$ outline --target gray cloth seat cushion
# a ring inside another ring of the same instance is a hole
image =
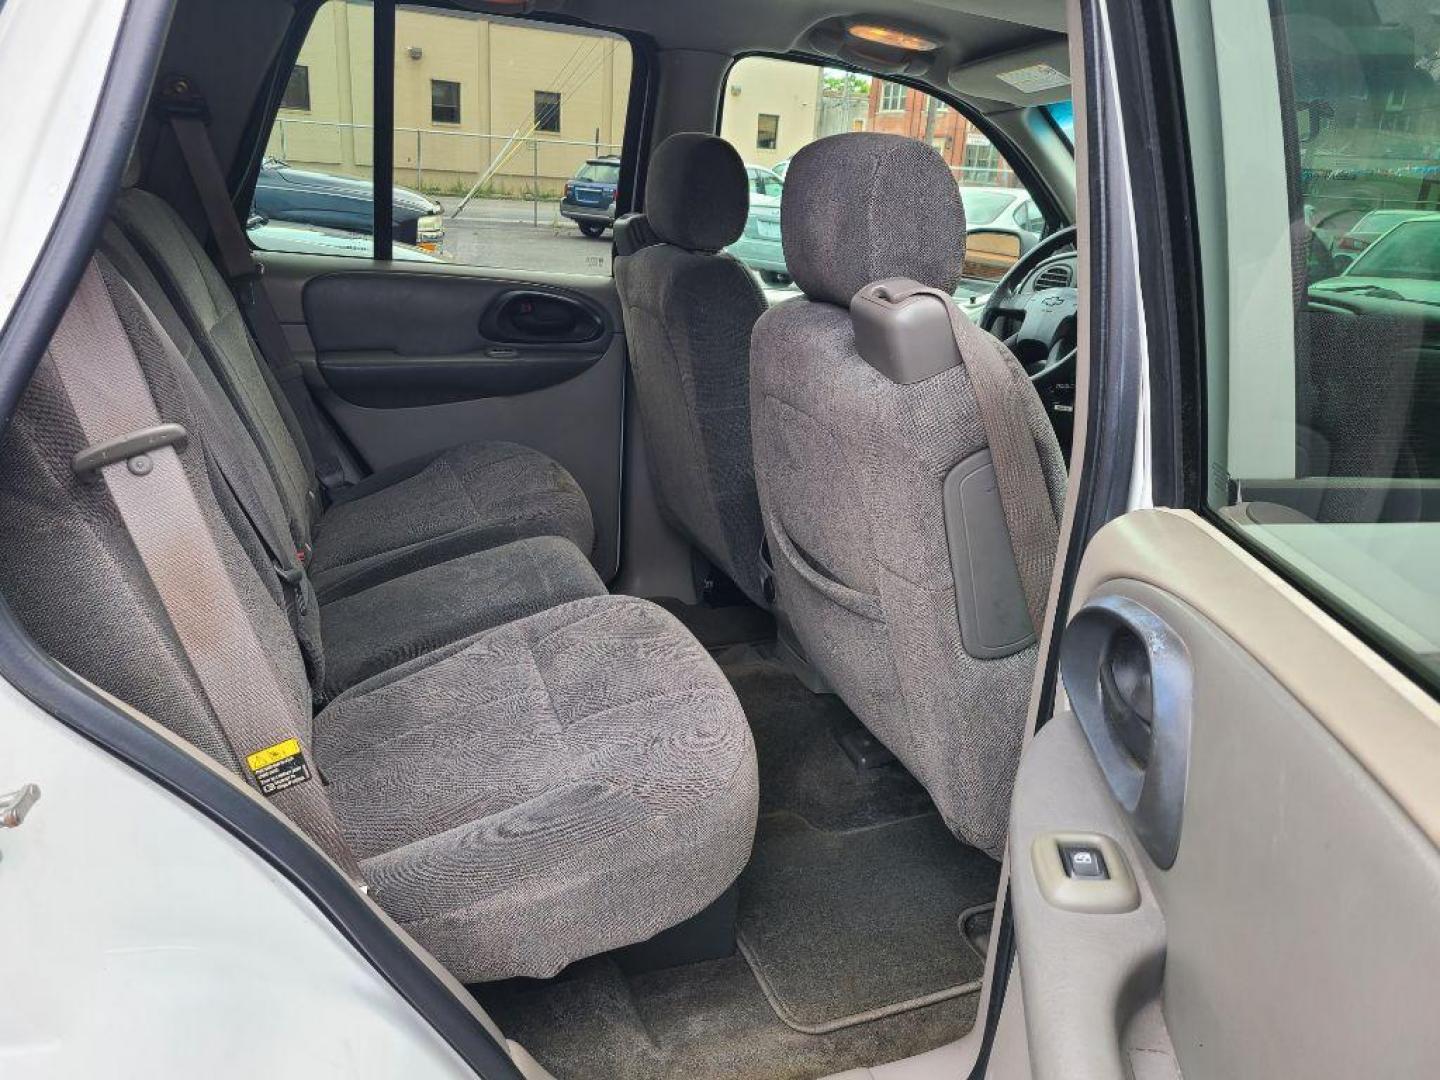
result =
[[[525,537],[558,536],[569,540],[589,556],[595,539],[589,501],[566,469],[538,451],[503,442],[471,442],[370,474],[324,511],[318,503],[314,460],[300,426],[251,337],[229,287],[192,232],[167,203],[149,192],[130,188],[120,194],[112,216],[123,238],[112,232],[106,242],[123,271],[184,354],[193,352],[211,366],[260,454],[283,503],[297,548],[313,543],[312,580],[323,598],[337,596],[415,569]]]
[[[768,607],[762,586],[761,543],[763,536],[751,449],[749,389],[749,337],[766,304],[754,275],[734,257],[713,252],[739,237],[749,209],[745,168],[734,148],[716,137],[683,132],[666,139],[653,157],[647,195],[647,217],[660,239],[615,262],[650,469],[662,513],[668,521],[738,585],[753,602]]]
[[[529,537],[548,536],[564,538],[588,556],[595,541],[589,501],[568,471],[540,452],[510,442],[469,443],[380,473],[325,511],[315,532],[310,574],[323,601],[467,553]]]
[[[360,681],[440,647],[482,631],[577,599],[606,595],[606,588],[588,559],[568,540],[550,537],[520,540],[423,568],[319,605],[325,653],[325,678],[320,698],[327,700]]]
[[[754,745],[738,700],[713,660],[673,617],[645,600],[608,596],[583,599],[501,626],[377,676],[343,694],[316,717],[314,749],[347,840],[354,846],[377,901],[461,980],[472,982],[515,976],[548,977],[580,957],[642,940],[701,911],[733,882],[750,856],[758,798]]]

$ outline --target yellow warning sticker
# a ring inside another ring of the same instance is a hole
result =
[[[306,781],[311,777],[297,738],[291,738],[248,755],[246,761],[262,793],[268,796]]]
[[[291,757],[300,753],[300,745],[297,738],[291,738],[247,756],[247,763],[252,772],[257,771],[268,765],[274,764],[285,758]]]

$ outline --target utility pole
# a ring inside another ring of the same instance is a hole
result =
[[[933,96],[927,95],[927,103],[925,115],[924,134],[924,140],[927,145],[933,145],[937,115],[938,99]]]

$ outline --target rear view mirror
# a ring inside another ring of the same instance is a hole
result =
[[[966,280],[998,281],[1018,260],[1022,253],[1022,239],[1018,231],[995,228],[980,227],[967,232],[966,252],[962,274]]]

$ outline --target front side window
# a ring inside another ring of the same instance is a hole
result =
[[[617,35],[459,10],[402,4],[395,11],[393,230],[395,259],[422,262],[452,262],[520,271],[609,274],[609,235],[619,194],[622,146],[633,77],[630,43]],[[250,218],[251,240],[261,250],[373,257],[375,202],[372,169],[374,143],[372,74],[376,6],[368,0],[326,0],[315,13],[269,137]]]
[[[1269,86],[1252,85],[1243,122],[1226,113],[1225,213],[1228,219],[1229,332],[1207,346],[1209,507],[1217,519],[1267,552],[1274,562],[1422,680],[1440,686],[1440,455],[1440,181],[1434,165],[1440,138],[1440,46],[1433,17],[1421,5],[1345,0],[1277,0],[1268,12],[1258,0],[1228,10],[1223,32],[1235,41],[1245,25],[1270,33]],[[1238,69],[1218,73],[1223,88],[1248,76]],[[1260,56],[1234,62],[1255,72]]]
[[[816,139],[851,132],[880,132],[922,141],[939,155],[957,181],[969,230],[984,229],[986,234],[973,236],[958,297],[969,304],[989,296],[995,281],[1044,234],[1045,219],[996,148],[964,114],[935,97],[896,82],[801,62],[759,56],[742,58],[732,66],[724,91],[719,134],[734,146],[746,164],[751,186],[749,215],[742,238],[727,249],[756,272],[766,286],[775,291],[793,288],[784,254],[780,207],[792,156]],[[1021,221],[1015,214],[1022,205],[1029,208]]]

